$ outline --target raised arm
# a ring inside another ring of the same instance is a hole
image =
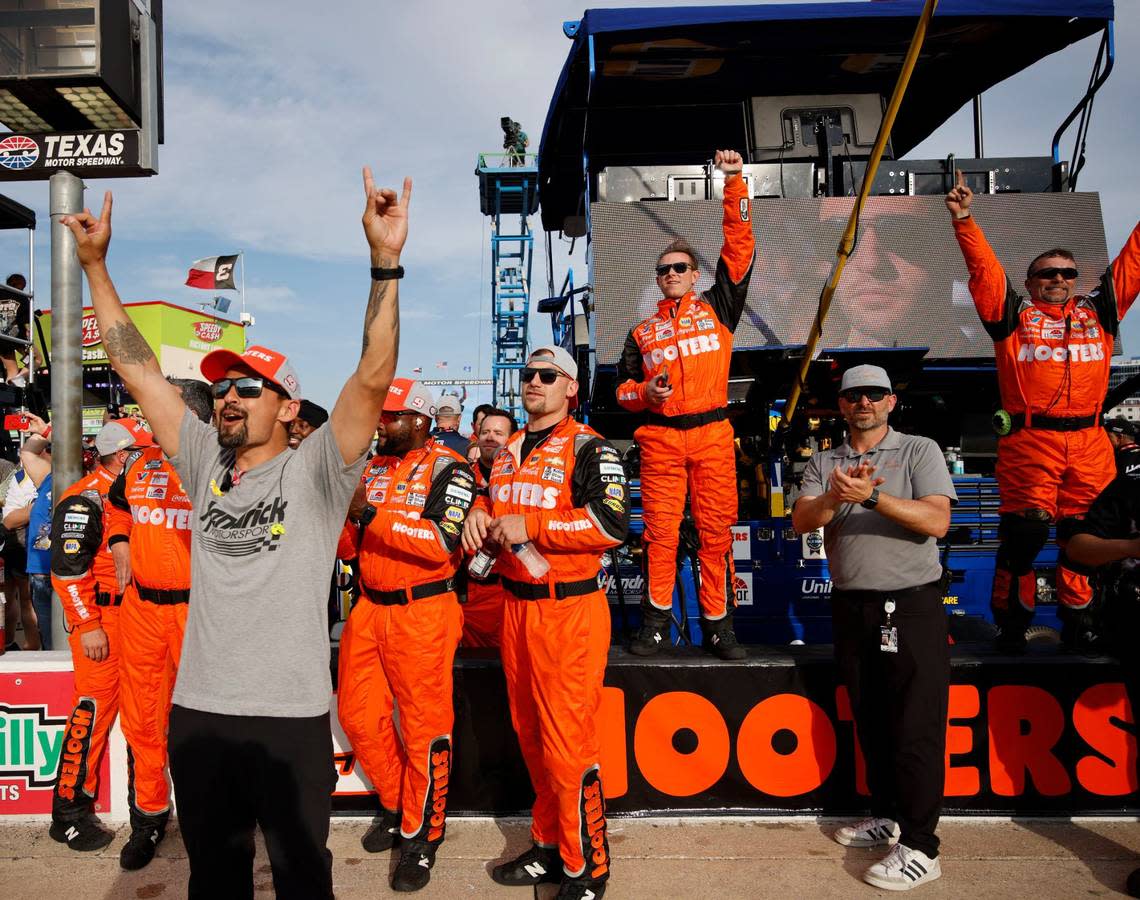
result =
[[[969,272],[969,289],[977,312],[991,338],[1000,341],[1010,335],[1016,326],[1018,298],[1013,286],[971,212],[973,193],[966,182],[962,172],[958,169],[956,184],[943,199],[951,215],[955,235]]]
[[[179,430],[185,407],[178,389],[165,380],[153,351],[126,313],[106,266],[106,258],[111,237],[112,194],[107,190],[100,216],[96,219],[88,208],[78,215],[62,217],[61,223],[67,226],[75,237],[78,257],[87,278],[93,307],[109,361],[143,411],[158,442],[168,456],[177,456],[179,448]]]
[[[725,173],[722,226],[724,242],[717,264],[714,285],[703,295],[713,307],[719,320],[731,331],[735,331],[745,307],[755,254],[755,241],[751,220],[751,205],[747,185],[742,176],[743,160],[738,152],[730,150],[717,150],[714,164]]]
[[[369,450],[380,412],[396,368],[399,340],[398,278],[373,278],[365,315],[361,357],[356,370],[345,384],[330,417],[330,425],[345,463],[354,462]],[[366,203],[362,224],[370,249],[372,267],[389,270],[398,268],[408,229],[408,210],[413,180],[405,178],[399,199],[392,189],[376,189],[370,167],[364,167],[363,174]]]

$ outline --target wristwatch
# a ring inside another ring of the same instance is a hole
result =
[[[859,504],[864,508],[869,509],[873,509],[877,506],[879,499],[879,492],[878,488],[873,488],[869,497]]]

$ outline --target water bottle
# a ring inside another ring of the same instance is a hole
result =
[[[523,543],[512,545],[512,551],[516,557],[526,568],[531,577],[538,579],[544,578],[551,568],[546,560],[535,548],[532,542],[528,541]]]

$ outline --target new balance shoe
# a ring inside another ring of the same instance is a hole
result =
[[[890,819],[870,817],[852,824],[839,827],[833,835],[835,841],[844,846],[863,848],[889,845],[897,840],[900,834],[900,829],[897,823]]]
[[[389,849],[394,846],[399,833],[399,828],[401,817],[399,812],[393,812],[382,808],[380,816],[369,828],[361,838],[361,845],[368,853],[378,853]]]
[[[600,900],[605,892],[605,881],[585,878],[567,878],[562,880],[555,900]]]
[[[142,869],[152,861],[155,855],[157,847],[164,837],[166,831],[161,826],[133,827],[129,838],[120,853],[120,865],[123,870],[133,871]]]
[[[491,877],[497,883],[507,886],[530,886],[546,883],[560,883],[562,879],[562,861],[557,847],[550,848],[534,845],[517,858],[492,868]]]
[[[87,852],[103,849],[114,839],[114,832],[104,828],[101,822],[92,812],[81,818],[67,821],[53,821],[49,829],[49,836],[57,842],[64,843],[73,850]]]
[[[746,651],[738,642],[733,627],[731,615],[717,621],[710,621],[702,619],[702,630],[704,634],[702,645],[704,649],[722,660],[738,660],[746,658]]]
[[[630,644],[630,653],[641,656],[651,656],[670,645],[670,635],[671,617],[669,613],[652,610],[648,610],[643,608],[643,621],[637,636]]]
[[[426,886],[430,880],[430,872],[435,860],[437,845],[422,841],[407,841],[402,846],[399,860],[391,882],[392,890],[399,892],[415,892]]]
[[[898,842],[884,859],[868,868],[862,877],[865,882],[881,889],[892,891],[907,891],[920,886],[941,876],[941,865],[938,857],[932,859],[920,851],[909,848]]]

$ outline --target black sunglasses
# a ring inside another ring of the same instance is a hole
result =
[[[1064,280],[1075,280],[1079,275],[1079,270],[1073,267],[1044,267],[1036,270],[1029,275],[1030,278],[1037,278],[1045,280],[1052,280],[1059,274]]]
[[[655,267],[655,272],[658,277],[663,277],[672,271],[678,274],[683,274],[691,269],[697,268],[692,263],[686,262],[674,262],[666,264],[660,264]]]
[[[857,404],[864,395],[872,402],[880,402],[892,392],[882,388],[853,388],[841,392],[839,396],[847,402],[853,404]]]
[[[239,398],[252,399],[260,396],[264,388],[268,388],[281,396],[287,396],[283,390],[274,384],[262,378],[254,377],[241,377],[237,378],[224,378],[211,384],[212,395],[216,399],[224,398],[229,391],[231,387],[235,388]]]
[[[554,369],[526,367],[521,370],[520,379],[522,383],[530,383],[537,375],[545,386],[554,384],[558,377],[564,374]]]

